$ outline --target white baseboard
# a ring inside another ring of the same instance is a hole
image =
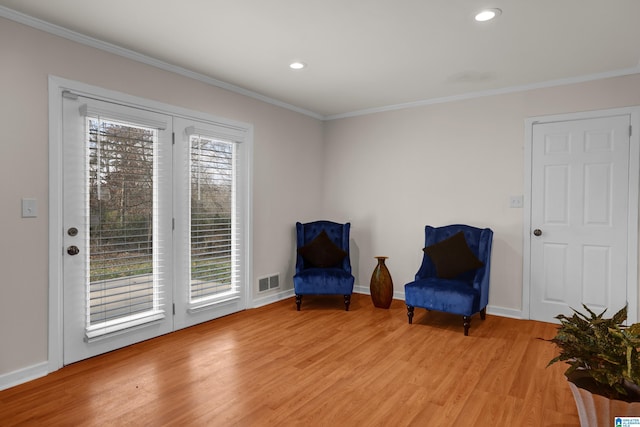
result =
[[[356,293],[370,295],[370,289],[368,286],[354,285],[354,293]]]
[[[354,293],[369,295],[370,295],[370,288],[371,287],[367,286],[356,285],[355,287],[354,285]],[[394,289],[393,299],[403,300],[403,302],[405,298],[404,291],[395,291]]]
[[[521,310],[519,310],[508,308],[496,306],[488,305],[487,308],[487,312],[488,314],[517,319],[523,319]]]
[[[253,300],[251,308],[257,308],[263,306],[283,300],[294,296],[294,289],[290,289],[270,294],[263,297],[257,298]]]
[[[280,301],[294,296],[295,294],[293,289],[287,290],[272,294],[262,297],[254,299],[253,303],[251,308],[256,308]],[[356,285],[353,292],[360,294],[370,295],[370,288],[367,286],[362,286]],[[394,299],[404,300],[404,292],[396,291],[393,296]]]
[[[4,390],[41,377],[45,376],[49,373],[48,368],[48,362],[41,362],[41,363],[20,369],[15,371],[0,375],[0,390]]]

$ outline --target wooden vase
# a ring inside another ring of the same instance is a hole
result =
[[[385,264],[385,260],[389,257],[383,256],[377,256],[378,263],[373,272],[370,283],[370,292],[373,303],[375,307],[387,309],[390,307],[393,296],[393,284],[391,276],[388,269]]]

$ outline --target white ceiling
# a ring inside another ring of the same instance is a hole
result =
[[[433,102],[464,96],[640,72],[640,0],[225,0],[0,0],[0,5],[27,15],[206,76],[260,96],[264,96],[319,117],[332,118],[408,104]],[[474,22],[474,13],[485,7],[501,8],[503,14],[492,22]],[[290,70],[287,65],[294,60],[304,61],[309,67],[299,71]]]

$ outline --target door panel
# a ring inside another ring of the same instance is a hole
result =
[[[540,235],[531,234],[531,264],[530,317],[537,320],[552,321],[560,313],[571,314],[570,307],[581,309],[581,304],[586,303],[595,311],[619,309],[627,303],[627,241],[629,190],[629,159],[630,141],[629,134],[630,116],[621,116],[538,124],[533,124],[532,157],[532,193],[531,228],[541,230]]]
[[[609,300],[607,290],[611,288],[612,284],[610,282],[611,276],[609,270],[611,263],[611,247],[601,246],[584,245],[583,250],[582,294],[582,302],[589,306],[608,306]]]
[[[177,173],[175,194],[176,230],[175,256],[176,264],[175,315],[175,328],[178,329],[243,310],[245,306],[245,291],[242,287],[242,268],[244,244],[240,238],[241,209],[237,209],[238,201],[244,197],[242,186],[237,185],[237,174],[245,131],[176,117],[174,124],[176,142],[174,152]]]
[[[63,283],[64,315],[64,363],[67,364],[171,331],[173,324],[171,309],[172,294],[171,225],[171,117],[85,98],[63,98],[63,220],[64,224]]]

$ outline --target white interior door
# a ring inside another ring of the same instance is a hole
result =
[[[173,329],[172,309],[172,162],[171,117],[82,97],[63,97],[63,220],[63,307],[63,360],[67,364],[169,332]]]
[[[608,308],[610,314],[627,304],[627,272],[629,195],[630,115],[617,116],[547,123],[534,123],[532,133],[531,227],[530,246],[530,318],[537,320],[555,322],[554,317],[560,313],[571,314],[571,308],[581,309],[584,303],[596,312]]]

